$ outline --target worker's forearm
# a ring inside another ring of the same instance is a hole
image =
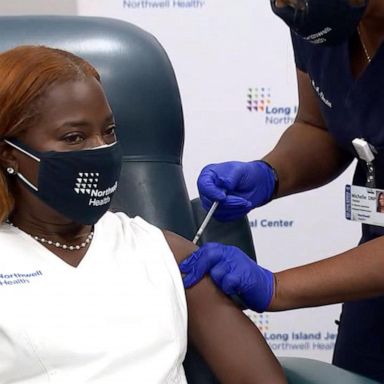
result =
[[[276,273],[275,278],[276,283],[274,296],[268,310],[276,311],[303,307],[324,305],[384,295],[384,237],[369,242],[339,255],[303,266]]]
[[[304,123],[296,122],[286,130],[276,146],[264,159],[276,169],[279,177],[279,185],[277,193],[277,197],[279,197],[306,190],[318,187],[331,181],[343,172],[353,159],[340,149],[327,131]]]

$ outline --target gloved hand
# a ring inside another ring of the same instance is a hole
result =
[[[224,245],[217,243],[207,243],[193,253],[179,265],[180,270],[187,275],[183,279],[184,287],[188,288],[192,286],[202,279],[205,274],[209,273],[214,282],[222,291],[228,295],[238,294],[247,307],[258,312],[262,312],[267,309],[271,301],[274,291],[274,274],[268,270],[261,267],[237,247]]]
[[[273,168],[263,161],[242,162],[236,161],[231,161],[218,164],[210,164],[203,168],[198,178],[197,184],[199,191],[201,201],[204,208],[208,211],[214,201],[219,201],[220,204],[214,214],[215,218],[222,221],[228,221],[235,220],[245,215],[252,209],[263,205],[270,201],[274,193],[277,181],[277,177]]]

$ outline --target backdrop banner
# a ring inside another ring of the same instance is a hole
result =
[[[174,67],[182,98],[185,118],[184,172],[191,199],[198,196],[196,180],[200,171],[205,164],[233,160],[250,161],[261,157],[273,148],[283,131],[293,122],[297,109],[297,88],[294,62],[288,28],[270,10],[269,0],[78,0],[78,15],[109,17],[128,21],[153,34],[164,47]],[[275,201],[249,214],[258,260],[260,264],[274,271],[292,267],[335,255],[356,245],[360,234],[360,226],[344,219],[344,185],[351,180],[352,170],[350,167],[339,179],[319,189]],[[324,307],[258,315],[250,311],[246,312],[260,329],[275,353],[280,356],[298,356],[330,361],[337,331],[335,321],[339,318],[340,304]]]

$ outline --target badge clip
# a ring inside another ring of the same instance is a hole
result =
[[[365,161],[367,168],[367,179],[366,186],[370,188],[375,188],[375,169],[373,163],[375,156],[374,152],[376,153],[375,148],[362,138],[355,138],[352,142],[353,146],[355,149],[359,159]]]

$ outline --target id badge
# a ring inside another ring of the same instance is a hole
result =
[[[350,220],[373,225],[382,226],[384,227],[384,190],[360,186],[350,185],[346,185],[345,190],[345,214],[347,219]]]

